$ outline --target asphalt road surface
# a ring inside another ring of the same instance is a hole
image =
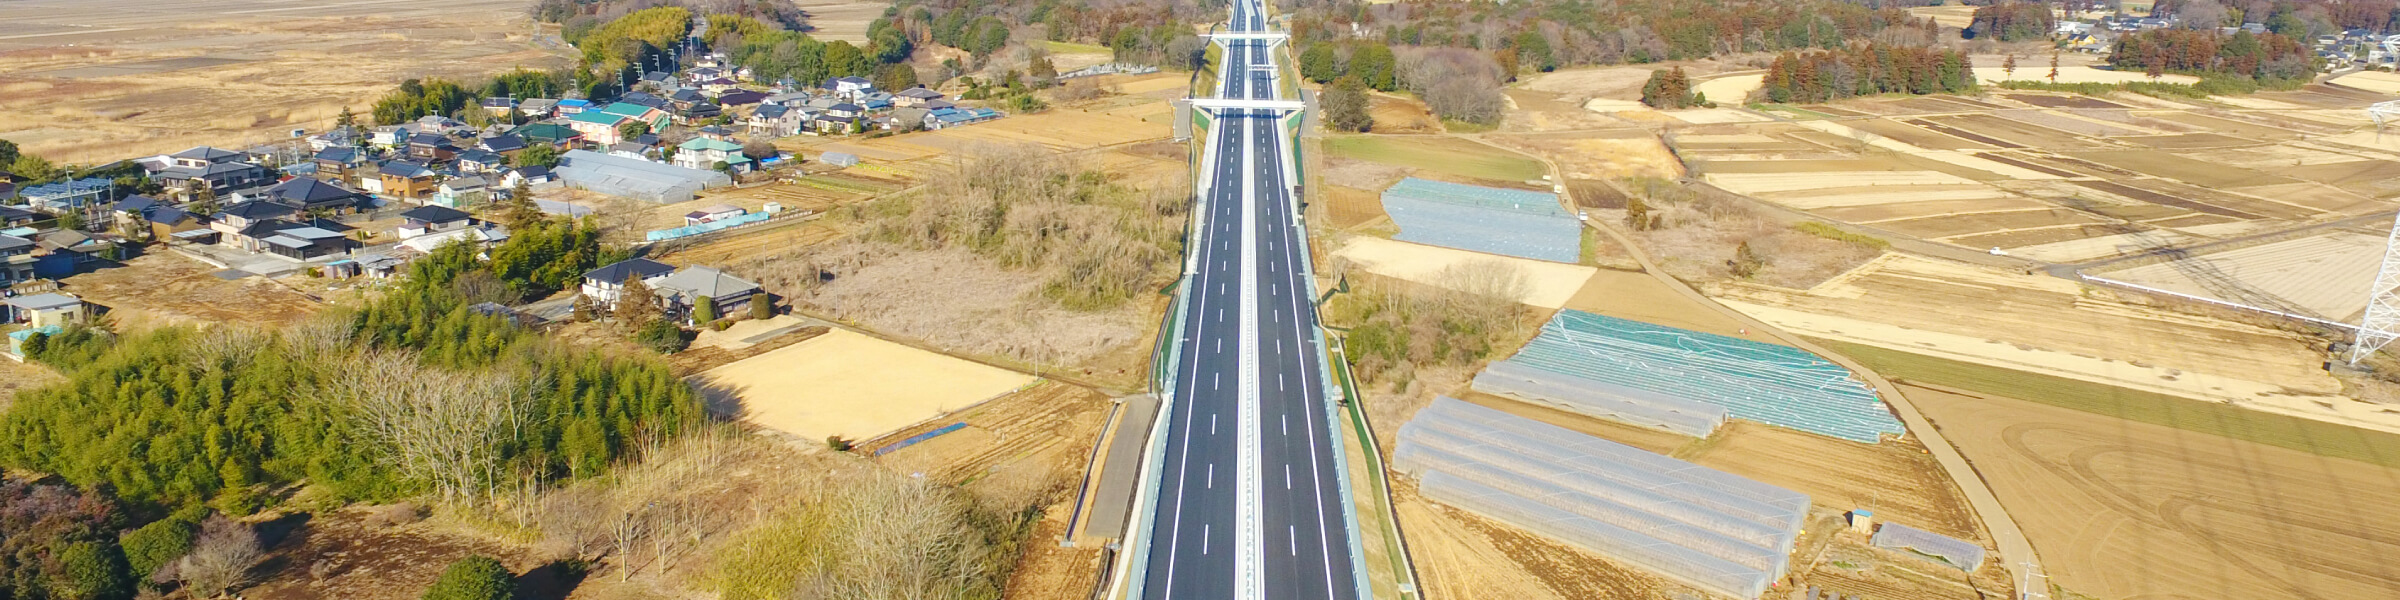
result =
[[[1178,378],[1168,428],[1142,597],[1153,599],[1347,600],[1358,598],[1348,520],[1334,463],[1340,448],[1327,414],[1322,354],[1313,337],[1318,317],[1306,291],[1300,242],[1282,158],[1284,140],[1276,111],[1227,111],[1217,121],[1208,192],[1198,205],[1205,227],[1193,242],[1198,272],[1191,278]],[[1275,99],[1279,91],[1266,41],[1237,41],[1226,50],[1219,78],[1223,98]],[[1239,0],[1228,29],[1237,32],[1265,30],[1256,0]],[[1245,586],[1244,571],[1256,574]]]

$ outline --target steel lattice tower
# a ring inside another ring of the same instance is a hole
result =
[[[2400,336],[2400,288],[2400,261],[2400,216],[2396,216],[2394,226],[2387,241],[2387,247],[2374,283],[2370,290],[2369,302],[2358,328],[2348,362],[2354,365]]]

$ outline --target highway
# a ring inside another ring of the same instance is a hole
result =
[[[1140,599],[1348,600],[1358,598],[1357,554],[1347,533],[1351,519],[1336,462],[1342,449],[1328,411],[1323,353],[1316,341],[1317,314],[1308,294],[1307,265],[1284,161],[1285,139],[1279,110],[1218,110],[1203,162],[1207,184],[1194,212],[1201,226],[1189,250],[1194,268],[1187,281],[1183,332],[1162,454],[1153,457],[1159,470],[1147,547],[1130,549],[1144,573]],[[1268,40],[1225,40],[1218,98],[1276,100],[1280,92]],[[1227,30],[1238,33],[1266,31],[1258,0],[1235,0]]]

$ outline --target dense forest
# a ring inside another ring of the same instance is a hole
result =
[[[1860,44],[1836,50],[1781,54],[1771,64],[1760,94],[1771,102],[1821,102],[1851,97],[1884,93],[1926,94],[1967,92],[1974,89],[1975,83],[1966,55],[1955,50],[1876,44]]]
[[[1730,52],[1753,52],[1836,47],[1848,40],[1886,35],[1917,41],[1930,41],[1933,24],[1891,7],[1871,9],[1857,3],[1833,0],[1696,2],[1691,0],[1635,0],[1599,4],[1570,0],[1543,0],[1503,3],[1367,3],[1356,0],[1304,0],[1294,14],[1292,33],[1305,42],[1364,37],[1395,45],[1460,47],[1513,55],[1498,60],[1544,70],[1564,66],[1635,63],[1702,58]]]
[[[2400,20],[2400,0],[2160,0],[2153,6],[2153,14],[2180,16],[2185,27],[2199,29],[2254,23],[2264,24],[2272,33],[2298,38],[2305,38],[2348,29],[2361,29],[2389,33]]]
[[[2008,1],[1978,8],[1974,11],[1971,25],[1961,34],[1970,38],[1988,38],[2005,42],[2039,40],[2047,39],[2057,24],[2050,5],[2039,2]]]
[[[2250,79],[2271,86],[2303,81],[2313,76],[2315,59],[2306,46],[2288,37],[2275,34],[2253,35],[2247,32],[2226,35],[2213,31],[2162,29],[2126,35],[2119,38],[2109,59],[2111,64],[2122,70],[2140,70],[2153,73],[2169,72]]]

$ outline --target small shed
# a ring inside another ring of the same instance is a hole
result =
[[[11,310],[12,321],[27,323],[35,327],[58,326],[84,322],[86,314],[84,305],[79,298],[59,293],[44,293],[7,299],[6,303]]]

